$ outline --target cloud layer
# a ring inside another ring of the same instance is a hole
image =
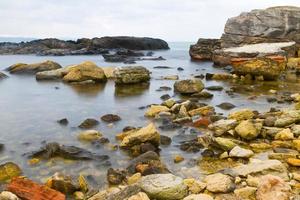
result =
[[[41,38],[48,37],[70,38],[87,37],[97,37],[109,35],[121,35],[146,36],[162,38],[169,41],[194,41],[201,37],[218,37],[222,34],[225,22],[230,17],[235,16],[244,11],[248,11],[253,9],[281,5],[287,5],[300,6],[300,0],[195,0],[152,0],[150,1],[138,0],[35,0],[0,0],[0,35],[5,36],[16,36],[37,37]]]

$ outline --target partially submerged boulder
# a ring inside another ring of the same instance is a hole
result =
[[[217,49],[221,48],[221,44],[219,39],[206,39],[200,38],[197,43],[198,44],[192,45],[190,47],[189,53],[192,59],[197,60],[212,60],[213,55],[213,51]]]
[[[68,68],[68,72],[63,78],[64,81],[69,82],[81,82],[90,80],[92,81],[99,82],[103,82],[107,80],[107,79],[104,72],[102,68],[98,67],[95,63],[88,61],[82,63]]]
[[[201,80],[197,79],[186,79],[188,80],[184,80],[176,81],[174,84],[174,90],[179,93],[184,94],[191,94],[200,92],[204,89],[204,85]]]
[[[12,162],[8,162],[6,163],[5,163],[1,165],[0,166],[0,182],[4,182],[9,180],[15,177],[21,176],[22,172],[19,166],[16,164]]]
[[[130,66],[126,67],[118,68],[114,71],[114,75],[116,84],[134,84],[144,82],[148,82],[150,79],[150,71],[144,67],[140,66]]]
[[[0,73],[0,80],[7,78],[9,77],[5,74],[1,72]]]
[[[61,68],[61,65],[55,62],[51,61],[48,60],[48,61],[37,63],[32,64],[18,63],[11,66],[6,69],[8,71],[11,73],[35,73],[44,71],[55,70]]]

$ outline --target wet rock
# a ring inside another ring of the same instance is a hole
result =
[[[132,196],[129,198],[127,199],[130,200],[150,200],[146,193],[142,192],[137,193],[136,195]]]
[[[290,190],[291,190],[290,186],[286,183],[279,177],[274,176],[270,175],[266,175],[261,178],[257,190],[256,195],[256,199],[259,200],[268,200],[272,199],[281,200],[289,200],[290,194]]]
[[[64,119],[57,120],[57,124],[58,122],[59,124],[64,126],[68,125],[69,122],[68,122],[67,118],[62,118]]]
[[[275,135],[275,139],[278,140],[290,140],[294,139],[294,135],[293,134],[289,128],[285,128],[287,129],[284,129],[280,131]]]
[[[145,116],[148,117],[154,117],[158,114],[162,112],[168,112],[170,109],[168,107],[159,105],[151,105],[149,109],[146,111]]]
[[[222,91],[224,88],[221,86],[208,86],[204,89],[215,91]]]
[[[238,145],[232,140],[228,138],[216,137],[215,140],[217,146],[222,149],[226,151],[231,150],[236,146]]]
[[[222,103],[216,106],[224,110],[230,110],[236,107],[236,106],[230,103],[226,102]]]
[[[130,67],[125,67],[119,68],[115,70],[114,75],[116,78],[115,82],[118,84],[131,84],[144,82],[148,82],[150,79],[150,71],[144,67],[140,66],[128,66]]]
[[[118,185],[122,183],[124,180],[125,182],[126,176],[126,171],[122,170],[116,170],[112,168],[109,168],[107,172],[107,179],[108,183],[114,185]]]
[[[140,153],[144,153],[150,151],[157,151],[157,147],[153,145],[150,143],[144,143],[140,145],[139,149]]]
[[[200,92],[204,89],[204,84],[200,81],[202,80],[192,79],[188,79],[186,80],[176,81],[174,85],[174,90],[182,94],[191,94],[195,93]]]
[[[91,118],[89,118],[85,120],[77,127],[81,128],[86,129],[92,128],[98,125],[99,123],[99,121]]]
[[[254,117],[254,114],[252,110],[248,109],[243,109],[241,110],[240,110],[230,113],[228,116],[229,119],[234,119],[238,121],[251,119],[252,118]]]
[[[164,94],[166,95],[163,95],[159,98],[162,99],[164,101],[165,101],[171,98],[172,97],[168,94]]]
[[[202,107],[190,110],[188,113],[191,117],[192,115],[192,117],[197,115],[202,116],[206,116],[214,114],[214,110],[215,111],[214,107],[210,106],[204,106]]]
[[[184,200],[214,200],[214,198],[209,195],[205,194],[192,194],[188,196],[183,199]]]
[[[44,185],[40,185],[28,179],[19,178],[15,178],[8,184],[7,189],[9,191],[16,195],[23,200],[47,199],[64,200],[66,199],[65,195]]]
[[[120,146],[126,148],[143,143],[148,142],[156,146],[158,146],[160,142],[160,135],[153,123],[152,123],[136,131],[131,133],[123,138],[122,142],[121,142]]]
[[[103,82],[107,79],[104,72],[102,68],[98,67],[95,63],[88,61],[81,63],[80,64],[69,67],[68,68],[68,72],[63,78],[64,81],[69,82],[79,82],[88,81]]]
[[[164,135],[160,135],[160,144],[162,145],[166,145],[166,146],[171,144],[172,140],[170,137]]]
[[[18,63],[11,66],[6,69],[8,71],[11,73],[34,73],[43,71],[54,70],[61,68],[61,67],[62,66],[57,63],[49,60],[44,62],[39,63],[31,64]]]
[[[61,145],[57,143],[53,142],[55,143],[48,143],[43,147],[40,150],[26,154],[24,154],[29,156],[27,157],[34,158],[49,159],[55,157],[59,157],[67,159],[76,160],[96,160],[102,162],[106,161],[110,158],[106,155],[98,155],[84,149],[78,147],[72,146]]]
[[[20,200],[16,195],[12,193],[7,191],[4,191],[0,193],[0,199],[3,200]]]
[[[177,75],[170,75],[166,76],[162,76],[161,79],[166,80],[178,80],[179,78],[179,76]]]
[[[223,135],[225,133],[230,130],[234,128],[238,125],[237,121],[233,119],[228,120],[224,119],[220,119],[222,120],[219,120],[215,122],[214,123],[209,125],[209,129],[213,131],[214,133],[214,135],[219,136]]]
[[[215,173],[217,174],[207,175],[209,176],[205,177],[204,182],[207,184],[206,189],[211,192],[215,193],[219,193],[219,192],[223,193],[227,193],[232,191],[235,187],[235,186],[230,176],[219,173]]]
[[[157,174],[153,175],[149,175],[144,177],[140,180],[139,184],[143,191],[148,194],[150,198],[152,198],[160,200],[176,200],[183,199],[186,195],[187,197],[187,186],[183,183],[183,179],[179,177],[175,176],[171,174]]]
[[[102,135],[99,131],[93,130],[88,130],[86,131],[80,132],[78,136],[78,139],[82,141],[86,141],[90,142],[92,141],[99,140],[102,136]]]
[[[6,163],[5,163],[1,165],[0,166],[0,182],[4,182],[9,180],[15,177],[21,176],[22,172],[19,166],[16,164],[12,162],[8,162]]]
[[[177,70],[180,71],[184,71],[184,68],[180,67],[178,67]]]
[[[144,153],[132,160],[131,160],[129,165],[127,168],[128,172],[132,174],[136,173],[139,165],[144,165],[147,169],[142,172],[146,173],[144,175],[148,173],[149,174],[151,173],[149,172],[162,173],[168,173],[169,171],[166,167],[161,161],[158,154],[152,151],[147,151],[149,152]]]
[[[7,78],[9,77],[5,74],[1,72],[0,73],[0,80]]]
[[[238,146],[236,146],[229,152],[229,156],[231,157],[244,158],[248,158],[254,155],[254,152],[250,150],[242,148]]]
[[[250,120],[244,120],[237,126],[236,126],[235,130],[238,135],[243,138],[247,140],[250,140],[256,138],[260,133],[262,127],[262,123],[258,122],[254,122]]]
[[[76,191],[79,190],[79,186],[75,184],[71,178],[71,177],[63,175],[64,174],[59,173],[55,173],[52,177],[48,179],[46,184],[48,187],[58,191],[64,194],[72,194]]]
[[[195,97],[202,99],[208,99],[213,98],[214,95],[206,91],[200,91],[202,92],[192,94],[192,95],[190,96]]]
[[[174,160],[174,163],[179,163],[183,161],[184,161],[184,157],[183,157],[180,155],[176,155],[173,160]]]
[[[111,123],[116,122],[121,120],[121,117],[117,115],[113,114],[105,114],[107,115],[103,115],[101,118],[101,120],[107,122],[107,123]]]

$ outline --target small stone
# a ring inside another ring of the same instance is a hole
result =
[[[102,137],[102,135],[99,131],[95,130],[89,130],[81,132],[80,132],[78,136],[78,140],[85,141],[89,141],[87,142],[98,140]]]
[[[126,178],[126,172],[122,170],[116,170],[112,168],[109,168],[107,172],[107,179],[108,183],[114,185],[118,185],[122,183]]]
[[[127,179],[127,183],[130,185],[137,183],[141,178],[142,177],[141,172],[140,174],[139,172],[134,174],[128,178]]]
[[[76,200],[84,200],[85,198],[85,196],[83,192],[77,191],[73,194],[75,199]]]
[[[40,163],[40,159],[36,158],[33,158],[29,160],[28,163],[28,164],[34,166],[32,165],[36,165]]]
[[[150,200],[146,193],[142,192],[141,192],[137,193],[137,194],[132,196],[129,198],[127,199],[130,200]]]
[[[154,117],[161,112],[168,112],[169,110],[169,108],[165,106],[157,105],[151,105],[151,107],[146,111],[145,116],[148,117]]]
[[[254,152],[250,150],[242,148],[238,146],[236,146],[230,151],[229,156],[231,157],[244,158],[248,158],[254,155]]]
[[[68,125],[69,122],[68,122],[67,118],[64,118],[57,121],[58,124],[59,122],[59,124],[64,126]]]
[[[223,87],[221,86],[210,86],[206,87],[207,90],[218,91],[222,91],[223,89]]]
[[[233,149],[233,148],[238,145],[230,139],[226,138],[218,137],[214,139],[216,140],[215,141],[220,148],[226,151]]]
[[[252,110],[248,109],[244,109],[237,111],[233,112],[228,115],[228,119],[234,119],[238,121],[246,120],[251,119],[254,117],[254,114]]]
[[[222,159],[228,158],[229,156],[228,152],[226,150],[225,152],[221,154],[219,158]]]
[[[290,140],[294,139],[294,135],[293,134],[289,128],[285,128],[287,129],[284,129],[276,134],[275,137],[276,140]]]
[[[238,135],[245,139],[250,140],[256,138],[260,133],[261,127],[262,129],[262,124],[260,123],[254,123],[250,120],[243,120],[245,121],[241,121],[241,122],[235,129]]]
[[[72,194],[80,188],[72,181],[71,177],[63,175],[62,173],[55,173],[53,176],[48,179],[46,185],[51,188],[55,190],[59,191],[64,194]]]
[[[183,199],[184,200],[214,200],[214,198],[209,195],[205,194],[192,194],[188,196]]]
[[[0,194],[0,199],[3,200],[20,200],[16,195],[8,191],[2,191]]]
[[[234,194],[238,197],[242,199],[254,199],[255,197],[255,193],[257,189],[258,188],[252,187],[250,187],[246,186],[246,187],[234,190]]]
[[[166,100],[161,104],[164,106],[168,106],[166,107],[171,108],[175,103],[176,105],[176,101],[174,99],[170,98]]]
[[[222,103],[216,106],[224,110],[230,110],[236,107],[236,106],[230,103],[226,102]]]
[[[184,157],[183,157],[180,155],[176,155],[174,158],[174,163],[180,163],[180,162],[184,161]]]
[[[230,176],[219,173],[215,173],[217,174],[208,175],[204,180],[205,181],[207,185],[206,189],[211,192],[215,193],[219,193],[219,192],[223,193],[227,193],[232,191],[234,188],[235,187],[233,182]]]
[[[195,79],[190,79],[186,80],[176,81],[174,85],[174,90],[182,94],[191,94],[195,93],[200,92],[204,89],[204,85],[201,80]]]
[[[288,164],[292,166],[299,167],[300,167],[300,159],[292,158],[288,158],[287,161]]]
[[[85,120],[77,127],[81,128],[88,129],[98,125],[99,123],[100,122],[96,120],[91,118],[89,118]]]
[[[300,139],[296,139],[298,140],[293,140],[293,141],[292,144],[293,142],[293,147],[298,151],[300,152]]]
[[[206,184],[202,182],[192,178],[188,178],[190,179],[184,179],[184,184],[187,185],[188,189],[190,192],[190,193],[194,194],[198,194],[203,191],[206,187]]]
[[[208,128],[213,131],[214,131],[214,135],[216,136],[220,136],[227,132],[228,131],[236,127],[237,125],[237,121],[235,120],[228,120],[222,119],[217,121],[212,124],[210,124]]]
[[[169,137],[164,135],[160,135],[160,144],[163,145],[170,145],[172,141],[173,140]]]

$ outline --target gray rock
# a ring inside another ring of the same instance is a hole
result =
[[[188,194],[188,190],[187,186],[183,183],[183,179],[179,177],[175,176],[171,174],[157,174],[153,175],[143,176],[139,183],[139,184],[143,191],[151,198],[161,200],[176,200],[183,199]]]
[[[234,128],[238,125],[237,121],[233,119],[222,119],[220,120],[219,120],[210,125],[209,126],[209,130],[210,128],[213,132],[214,130],[214,135],[219,136],[223,135],[225,133],[230,130]]]
[[[220,40],[216,39],[204,39],[200,38],[197,43],[198,44],[192,45],[190,46],[190,50],[189,52],[192,59],[199,60],[211,60],[213,55],[213,51],[216,49],[220,48]]]
[[[236,146],[230,151],[229,156],[231,157],[244,158],[248,158],[254,155],[254,152],[250,150],[242,148],[238,146]]]
[[[290,125],[299,121],[300,121],[300,110],[288,110],[284,111],[282,115],[279,116],[276,120],[274,124],[277,127],[284,127]]]
[[[219,173],[215,173],[217,174],[208,175],[204,180],[205,181],[207,185],[206,189],[211,192],[217,193],[221,192],[222,193],[227,193],[232,191],[235,187],[235,186],[230,176]]]
[[[0,80],[7,78],[9,77],[5,74],[1,72],[0,73]]]

